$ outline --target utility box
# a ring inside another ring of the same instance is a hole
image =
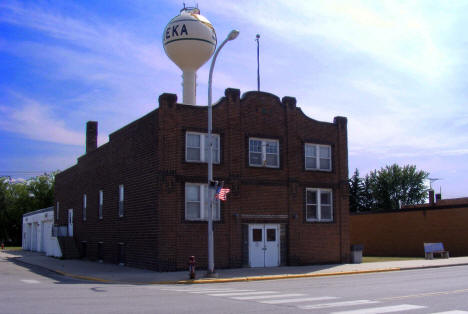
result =
[[[351,245],[351,263],[355,264],[360,263],[362,263],[362,259],[363,245],[361,244],[353,244],[355,245]]]

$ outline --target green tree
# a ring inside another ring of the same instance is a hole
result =
[[[9,181],[9,178],[4,177],[0,177],[0,241],[4,241],[9,238],[8,237],[8,220],[9,222],[7,211],[7,189]]]
[[[353,175],[349,180],[349,203],[350,211],[353,212],[359,212],[363,210],[362,201],[363,187],[362,180],[359,176],[359,171],[356,167],[354,174]]]
[[[395,210],[400,209],[400,205],[413,205],[425,202],[427,188],[423,181],[428,178],[429,173],[419,170],[413,165],[407,165],[402,167],[396,164],[394,164],[378,170],[373,170],[363,178],[360,178],[358,169],[355,170],[354,175],[349,179],[350,201],[350,212],[377,210]]]
[[[20,245],[22,237],[22,217],[25,213],[48,207],[53,206],[54,202],[54,192],[55,176],[56,172],[31,178],[22,182],[11,182],[10,178],[6,177],[0,178],[0,241],[4,241],[7,245]]]
[[[412,205],[422,203],[425,201],[427,188],[424,183],[424,180],[428,178],[429,173],[421,170],[417,170],[415,165],[406,165],[402,167],[396,164],[394,164],[381,169],[378,171],[373,171],[369,174],[370,186],[375,203],[375,207],[384,210],[395,210],[400,209],[400,205]]]
[[[372,184],[370,175],[368,173],[362,181],[362,190],[361,199],[360,201],[363,209],[361,210],[365,211],[369,211],[377,209],[376,208],[376,202],[373,195],[373,184]]]

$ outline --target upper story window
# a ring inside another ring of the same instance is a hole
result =
[[[56,206],[56,219],[58,222],[59,218],[59,215],[60,205],[59,201],[57,201]]]
[[[86,213],[87,215],[86,209],[87,211],[87,196],[85,193],[83,196],[83,211],[82,215],[83,221],[86,221],[87,218]]]
[[[279,168],[279,141],[277,140],[264,139],[254,138],[249,138],[249,165],[252,166],[264,167]]]
[[[186,132],[186,161],[191,162],[208,162],[209,150],[209,141],[208,134],[203,133],[191,132]],[[212,159],[213,163],[220,164],[220,139],[218,134],[212,134],[213,142],[213,146]]]
[[[99,219],[102,219],[103,217],[103,190],[99,190],[99,204],[98,213]]]
[[[123,217],[124,215],[124,185],[119,185],[119,217]]]
[[[333,221],[332,189],[328,189],[306,188],[306,220],[311,221],[326,222]]]
[[[306,170],[314,170],[327,171],[331,171],[331,145],[305,144],[305,166]]]
[[[185,220],[207,220],[209,212],[209,207],[210,201],[214,196],[214,191],[212,191],[212,195],[210,197],[209,189],[207,184],[191,183],[186,183],[185,190]],[[213,203],[213,220],[220,220],[220,201],[216,198]]]

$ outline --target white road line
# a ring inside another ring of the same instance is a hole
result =
[[[226,293],[222,293],[208,294],[206,295],[213,296],[227,296],[225,297],[234,296],[253,295],[270,294],[279,293],[276,291],[256,291],[252,292],[242,292]]]
[[[317,301],[321,301],[328,300],[337,299],[337,297],[331,297],[325,296],[323,297],[315,297],[297,298],[285,299],[273,300],[259,301],[260,303],[269,304],[278,304],[291,303],[302,302]]]
[[[20,281],[24,282],[25,283],[32,284],[36,284],[41,283],[37,280],[29,279],[21,279]]]
[[[192,288],[161,288],[161,290],[173,291],[182,292],[203,292],[203,291],[207,292],[211,292],[213,291],[217,292],[217,291],[221,292],[240,291],[256,291],[254,290],[245,290],[226,288],[194,288],[190,287]]]
[[[318,309],[335,307],[348,306],[360,305],[371,304],[380,303],[379,301],[365,300],[356,300],[352,301],[346,301],[331,303],[327,303],[310,305],[298,306],[299,308],[304,309]]]
[[[468,313],[467,311],[453,310],[451,311],[447,311],[443,312],[431,313],[434,314],[464,314]]]
[[[295,297],[304,296],[304,294],[275,294],[271,295],[266,295],[248,296],[233,297],[230,299],[241,300],[254,300],[265,299],[283,297]]]
[[[247,292],[255,292],[255,290],[241,290],[234,289],[230,290],[202,290],[186,291],[193,294],[207,294],[211,295],[212,294],[224,293],[228,293]]]
[[[401,304],[403,305],[389,306],[384,307],[366,308],[357,310],[345,311],[331,313],[334,314],[377,314],[386,313],[399,312],[419,309],[426,308],[425,306],[412,305],[406,304]]]

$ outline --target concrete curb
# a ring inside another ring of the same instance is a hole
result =
[[[410,270],[427,269],[440,268],[447,267],[464,266],[468,266],[468,263],[459,263],[457,264],[436,265],[421,266],[407,267],[402,267],[401,270]]]
[[[377,273],[399,271],[437,268],[457,266],[468,266],[468,263],[463,263],[444,265],[430,265],[410,267],[398,267],[377,269],[349,271],[322,273],[290,274],[279,275],[257,276],[234,277],[228,278],[199,279],[189,280],[173,280],[161,281],[139,282],[112,280],[95,277],[73,274],[54,269],[48,267],[27,262],[19,258],[13,258],[18,262],[27,265],[44,269],[62,276],[82,280],[104,283],[128,284],[135,285],[148,285],[157,284],[161,285],[174,284],[195,284],[218,283],[239,282],[258,281],[305,278],[324,277],[346,275],[351,275]]]
[[[110,283],[112,282],[109,280],[99,278],[84,276],[68,273],[54,269],[40,265],[35,264],[24,261],[17,257],[15,258],[14,258],[18,263],[30,266],[41,268],[43,269],[59,275],[77,279],[92,281]]]
[[[279,275],[261,276],[239,277],[229,278],[207,279],[184,280],[176,281],[152,282],[148,284],[196,284],[215,283],[257,281],[269,280],[288,279],[305,278],[322,277],[344,275],[364,274],[368,273],[389,272],[402,270],[399,268],[389,268],[385,269],[379,269],[371,270],[355,271],[324,273],[293,274]]]

